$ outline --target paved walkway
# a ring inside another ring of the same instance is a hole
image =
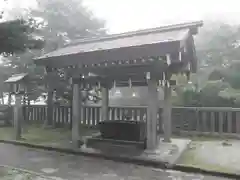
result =
[[[23,147],[6,144],[0,144],[0,164],[12,166],[46,174],[46,175],[55,177],[59,177],[70,180],[137,180],[180,180],[226,180],[221,178],[211,177],[204,177],[200,175],[187,174],[179,172],[173,171],[165,171],[158,169],[130,164],[121,163],[105,160],[80,156],[69,155],[53,152],[31,149]]]

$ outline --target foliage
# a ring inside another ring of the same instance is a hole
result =
[[[177,102],[179,104],[177,105],[190,106],[204,106],[208,107],[215,106],[213,107],[224,106],[229,106],[233,107],[235,104],[235,98],[231,97],[224,97],[220,95],[221,92],[229,88],[230,87],[229,84],[220,80],[219,81],[215,81],[209,82],[199,91],[196,91],[196,88],[192,87],[193,88],[185,88],[182,90],[180,95],[181,99],[180,98],[181,103]]]
[[[55,77],[51,77],[55,80],[57,80],[58,83],[52,85],[52,88],[55,89],[55,98],[54,100],[56,104],[66,105],[67,104],[71,104],[73,94],[72,93],[72,86],[69,82],[69,79],[65,77],[67,76],[56,75],[56,71],[55,73]],[[89,101],[98,102],[100,99],[100,89],[99,89],[96,87],[82,87],[81,90],[83,101],[84,102]]]
[[[180,96],[179,100],[181,105],[188,106],[237,106],[238,98],[234,93],[229,93],[229,89],[236,89],[236,90],[240,88],[240,76],[239,72],[240,68],[240,48],[239,44],[240,36],[240,26],[236,25],[232,25],[226,24],[222,22],[214,22],[206,21],[204,26],[201,30],[199,34],[196,39],[197,54],[199,61],[199,69],[197,73],[197,81],[193,83],[198,85],[197,91],[195,90],[180,88],[183,90],[178,90],[178,96]]]
[[[240,54],[239,53],[239,45],[238,45],[240,37],[240,30],[238,26],[234,26],[230,25],[220,22],[216,22],[213,27],[212,22],[210,22],[205,24],[205,26],[200,33],[196,41],[198,56],[200,63],[200,65],[208,67],[212,66],[217,67],[223,67],[226,65],[230,64],[232,60],[238,60]]]
[[[105,34],[104,26],[104,22],[99,19],[95,18],[82,4],[82,0],[67,0],[69,1],[61,0],[37,0],[38,4],[38,9],[33,9],[30,13],[31,17],[39,19],[39,24],[42,28],[41,34],[46,40],[47,38],[47,43],[44,49],[45,53],[56,49],[71,43],[78,39]]]
[[[85,38],[86,37],[100,35],[105,33],[104,26],[104,22],[96,18],[82,5],[81,0],[72,0],[68,1],[62,0],[53,0],[49,1],[45,0],[37,0],[38,6],[36,9],[30,9],[27,19],[31,22],[31,27],[35,27],[36,30],[34,34],[38,37],[45,39],[44,47],[39,50],[34,50],[30,49],[23,53],[16,53],[12,56],[8,58],[5,62],[9,67],[11,69],[10,74],[19,73],[29,73],[34,79],[28,87],[29,95],[28,99],[35,100],[43,91],[47,91],[47,78],[43,67],[37,67],[34,63],[33,58],[39,56],[43,54],[57,49],[61,47],[74,44],[77,39]],[[67,75],[62,78],[59,72],[56,72],[57,75],[53,83],[59,84],[54,88],[57,92],[58,99],[64,99],[68,96],[71,97],[71,86],[69,83]]]
[[[216,69],[210,74],[209,79],[210,80],[219,80],[221,79],[228,83],[231,87],[232,88],[236,89],[240,89],[240,72],[239,74],[240,66],[240,61],[232,61],[231,64],[226,67],[224,67]]]
[[[29,22],[22,20],[13,20],[15,21],[10,21],[4,22],[0,24],[0,44],[1,42],[0,54],[7,55],[22,52],[29,49],[38,49],[42,48],[43,44],[43,40],[39,39],[36,39],[36,38],[33,33],[35,29],[35,28],[30,25]]]
[[[198,60],[199,60],[198,65],[199,66],[198,73],[198,85],[201,89],[205,84],[208,79],[213,80],[217,80],[222,78],[222,75],[220,71],[228,67],[235,61],[240,59],[239,49],[239,45],[240,33],[238,25],[230,25],[219,21],[213,22],[206,20],[202,29],[201,27],[200,33],[196,37],[196,44]]]
[[[100,35],[105,34],[104,28],[104,22],[96,18],[82,5],[81,1],[77,0],[63,1],[65,0],[39,1],[39,8],[31,12],[32,16],[39,17],[44,20],[42,21],[43,27],[42,34],[47,40],[44,50],[45,53],[67,45],[72,45],[76,43],[76,39],[80,39],[88,37]],[[59,71],[54,72],[55,82],[59,81],[57,85],[56,83],[53,88],[56,90],[56,98],[59,102],[59,103],[63,102],[70,103],[72,96],[72,88],[69,83],[69,79],[68,74],[61,69],[57,70]],[[85,101],[90,99],[99,100],[98,95],[97,97],[98,92],[93,89],[85,89],[84,91],[86,95]],[[61,19],[61,21],[58,20]]]

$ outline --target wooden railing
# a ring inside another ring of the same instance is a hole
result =
[[[176,107],[178,108],[173,108],[172,118],[172,122],[174,130],[174,132],[183,132],[193,134],[202,134],[219,136],[220,135],[233,135],[237,137],[240,137],[240,108],[220,107],[186,107],[188,108],[182,107]]]
[[[207,107],[173,107],[172,112],[172,129],[174,133],[200,134],[223,135],[233,135],[240,136],[240,108]],[[124,120],[124,114],[127,114],[130,119],[138,121],[146,121],[146,117],[147,108],[142,106],[140,107],[109,107],[109,120]],[[44,123],[47,117],[47,106],[32,105],[24,107],[24,111],[25,121],[31,123]],[[82,111],[81,124],[94,127],[101,121],[101,109],[99,106],[83,107]],[[56,127],[66,126],[70,126],[72,117],[71,108],[66,106],[55,106],[53,112],[53,121]],[[158,128],[159,132],[162,132],[161,119],[161,109],[159,109],[159,115]]]
[[[123,120],[124,118],[124,114],[127,114],[130,118],[131,120],[144,121],[146,120],[146,108],[144,107],[109,107],[109,119],[112,120]],[[41,105],[32,105],[30,106],[25,106],[24,109],[24,118],[26,122],[33,123],[42,123],[46,120],[47,116],[47,106]],[[81,109],[81,123],[88,126],[97,126],[97,124],[101,121],[101,107],[97,106],[86,106]],[[55,106],[53,109],[53,121],[56,126],[69,125],[71,124],[72,117],[72,113],[71,112],[72,108],[68,106]]]

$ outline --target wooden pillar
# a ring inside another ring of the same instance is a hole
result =
[[[157,131],[157,120],[158,106],[158,102],[157,83],[157,79],[153,77],[152,78],[151,74],[148,80],[148,98],[147,117],[147,149],[149,150],[153,150],[157,147],[159,139],[158,140]]]
[[[23,117],[22,108],[21,102],[22,96],[20,95],[15,95],[15,99],[14,112],[14,133],[15,131],[14,137],[16,140],[20,140],[21,138],[22,127],[21,125]]]
[[[167,142],[171,142],[171,141],[170,137],[171,139],[172,127],[172,121],[171,116],[172,112],[171,97],[171,88],[169,84],[169,86],[165,84],[164,89],[164,101],[162,114],[163,122],[164,136],[164,140],[162,141]]]
[[[80,138],[79,132],[81,117],[82,96],[79,88],[79,84],[73,84],[73,93],[72,110],[72,140],[73,148],[78,148],[79,146],[79,136]]]
[[[55,123],[53,117],[54,119],[53,114],[53,109],[54,111],[53,107],[54,105],[53,98],[54,92],[54,88],[57,78],[56,79],[56,74],[54,72],[54,68],[49,67],[45,67],[46,73],[47,71],[47,77],[46,75],[47,81],[48,81],[46,85],[47,85],[48,90],[47,107],[47,118],[45,124],[44,122],[44,126],[55,126]]]
[[[108,86],[102,86],[101,91],[102,89],[102,99],[101,114],[101,119],[102,121],[106,121],[109,120],[108,112],[109,106],[109,90]]]

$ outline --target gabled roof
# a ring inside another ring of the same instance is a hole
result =
[[[25,73],[20,73],[22,74],[15,74],[10,77],[5,81],[3,82],[8,83],[16,83],[21,81],[25,79],[24,78],[29,74]]]
[[[197,22],[187,23],[167,26],[149,29],[142,30],[119,34],[111,35],[99,38],[93,38],[80,40],[71,45],[49,53],[40,57],[35,60],[36,63],[44,65],[49,64],[56,66],[60,63],[64,65],[75,65],[79,62],[85,64],[98,63],[106,61],[125,60],[134,59],[142,57],[156,56],[165,55],[164,54],[178,51],[181,47],[181,43],[189,34],[197,33],[192,31],[193,29],[195,32],[198,27],[202,26],[203,22],[199,21]],[[51,63],[46,61],[46,60],[51,61]]]

